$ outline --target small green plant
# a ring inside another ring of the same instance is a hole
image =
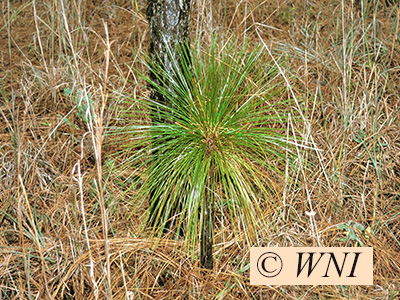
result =
[[[290,101],[280,102],[273,98],[280,90],[279,85],[271,83],[277,78],[277,69],[273,66],[259,63],[264,55],[261,47],[250,50],[245,43],[241,46],[231,40],[224,44],[218,44],[215,38],[207,52],[199,46],[192,48],[190,54],[181,49],[182,65],[172,58],[174,72],[166,72],[164,66],[149,64],[149,69],[161,80],[160,85],[145,76],[145,80],[152,88],[167,99],[168,104],[148,98],[128,99],[126,106],[131,107],[139,102],[142,109],[134,111],[130,109],[122,114],[127,119],[136,121],[135,125],[114,129],[114,134],[121,134],[121,140],[117,142],[125,148],[120,154],[130,157],[125,161],[131,170],[140,170],[146,179],[141,189],[144,195],[137,203],[142,204],[149,200],[148,218],[153,225],[154,233],[160,235],[166,226],[175,229],[177,233],[184,232],[187,246],[194,246],[199,240],[201,263],[208,268],[213,266],[201,260],[206,251],[209,256],[214,234],[214,224],[217,220],[230,226],[240,240],[245,239],[250,244],[266,236],[265,211],[274,206],[271,184],[292,156],[294,141],[287,132],[289,111],[293,114]]]
[[[73,92],[70,88],[66,88],[65,90],[64,88],[64,95],[72,98],[77,110],[76,112],[76,116],[84,122],[86,123],[90,120],[93,121],[93,115],[95,103],[93,99],[92,98],[91,93],[85,93],[80,89],[78,89],[74,94]]]
[[[72,124],[68,118],[61,115],[62,114],[57,114],[57,116],[61,119],[63,123],[67,124],[70,128],[78,129],[78,130],[80,129],[78,125],[74,124]]]
[[[360,246],[364,246],[357,232],[363,232],[365,228],[362,224],[356,222],[351,220],[344,224],[339,224],[338,227],[339,230],[345,230],[346,232],[347,238],[340,238],[337,240],[348,242],[346,241],[350,240],[353,242],[357,242]]]

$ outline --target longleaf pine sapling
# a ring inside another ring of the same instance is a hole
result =
[[[287,132],[291,101],[279,101],[277,94],[281,92],[280,84],[277,80],[278,72],[274,66],[267,63],[261,47],[250,50],[246,43],[241,45],[231,39],[219,44],[216,36],[207,50],[199,45],[184,48],[177,46],[180,57],[190,56],[191,65],[188,59],[182,59],[178,63],[169,47],[167,47],[172,63],[172,72],[166,72],[163,65],[147,64],[158,80],[143,76],[147,83],[168,101],[170,105],[149,97],[127,99],[129,108],[136,102],[136,109],[125,111],[125,117],[135,122],[141,116],[157,111],[159,121],[149,118],[147,122],[142,117],[136,123],[118,130],[125,153],[129,153],[126,165],[132,170],[140,170],[145,181],[141,188],[141,196],[133,200],[142,207],[148,203],[148,219],[159,227],[153,228],[153,234],[161,236],[166,226],[178,235],[184,235],[185,244],[194,256],[195,246],[200,243],[200,264],[209,269],[213,267],[212,249],[215,236],[214,231],[219,225],[232,229],[238,239],[244,239],[250,245],[266,235],[265,210],[273,208],[274,180],[293,157],[294,140]]]

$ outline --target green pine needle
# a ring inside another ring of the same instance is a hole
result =
[[[191,48],[191,66],[186,65],[184,60],[181,68],[170,53],[174,66],[174,73],[165,73],[163,66],[147,65],[160,80],[161,85],[144,76],[147,83],[166,98],[169,103],[160,103],[150,98],[128,99],[128,107],[136,107],[123,113],[123,118],[130,120],[135,124],[121,128],[116,128],[112,134],[119,134],[119,141],[124,148],[120,155],[129,156],[124,165],[134,172],[140,170],[145,182],[141,188],[142,198],[132,200],[143,206],[148,200],[149,210],[154,214],[147,216],[158,226],[153,233],[160,234],[168,220],[176,229],[185,231],[186,246],[194,246],[200,234],[203,218],[208,217],[215,223],[215,215],[229,223],[237,234],[243,234],[248,243],[254,243],[265,231],[265,207],[273,207],[274,177],[279,177],[287,164],[294,156],[292,151],[297,144],[287,133],[289,113],[292,107],[290,101],[280,102],[273,98],[283,90],[279,84],[274,84],[278,73],[275,67],[261,63],[266,61],[261,47],[251,52],[245,43],[241,46],[233,40],[221,45],[215,39],[207,52],[199,46]],[[213,216],[205,216],[205,203],[212,205]],[[150,118],[157,111],[157,120]],[[188,54],[180,50],[181,57]]]

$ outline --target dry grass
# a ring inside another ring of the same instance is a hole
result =
[[[0,299],[176,299],[398,299],[400,289],[400,147],[399,98],[400,92],[399,5],[378,1],[341,1],[193,1],[193,38],[202,40],[206,46],[214,29],[221,37],[233,35],[264,43],[274,59],[280,58],[281,75],[287,86],[287,97],[293,98],[306,113],[300,131],[304,141],[316,148],[298,156],[296,171],[288,176],[277,196],[278,210],[266,215],[270,220],[269,241],[263,244],[286,246],[329,246],[362,245],[374,247],[374,286],[304,286],[260,287],[250,286],[248,276],[249,250],[225,228],[217,228],[214,271],[205,271],[184,251],[182,242],[166,238],[157,243],[140,230],[141,212],[134,211],[130,200],[136,196],[128,174],[117,174],[118,164],[107,157],[119,149],[107,136],[107,124],[117,121],[122,94],[141,95],[148,92],[135,70],[144,70],[139,60],[147,50],[148,31],[145,15],[145,1],[86,1],[74,0],[12,1],[0,2]],[[350,241],[337,225],[351,220],[366,226],[363,232],[356,232],[356,239]]]

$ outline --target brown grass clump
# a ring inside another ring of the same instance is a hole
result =
[[[159,241],[151,239],[141,229],[142,211],[134,210],[131,203],[137,195],[135,186],[141,183],[131,179],[127,173],[118,173],[118,162],[108,156],[120,149],[107,134],[107,125],[117,123],[124,94],[138,96],[149,92],[138,75],[138,70],[145,71],[140,59],[146,54],[148,37],[145,1],[55,1],[6,1],[0,4],[0,299],[336,299],[398,299],[400,288],[400,163],[399,87],[400,77],[399,26],[400,8],[396,1],[193,1],[193,38],[207,45],[214,30],[222,37],[236,36],[264,44],[279,63],[287,91],[282,97],[291,97],[305,112],[303,123],[296,129],[311,149],[299,154],[296,168],[280,186],[276,201],[280,206],[266,217],[270,222],[268,246],[368,246],[374,248],[374,286],[249,286],[249,251],[228,228],[217,228],[214,271],[204,271],[185,249],[182,242],[165,237]],[[353,240],[336,226],[350,221],[363,225],[365,230],[356,232]]]

